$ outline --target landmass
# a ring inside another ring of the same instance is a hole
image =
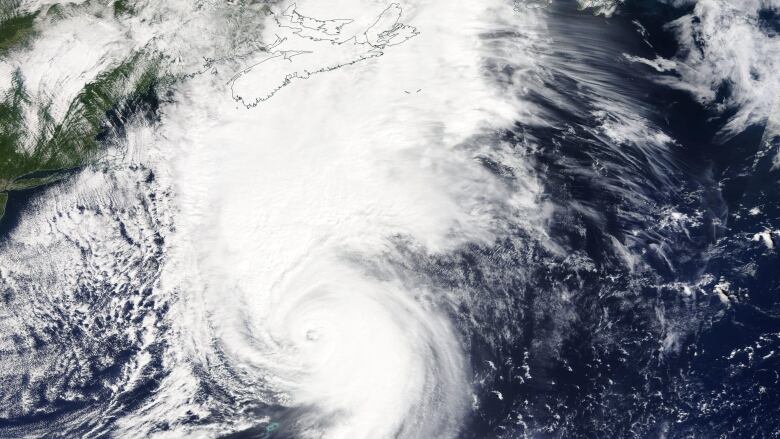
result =
[[[322,20],[299,14],[294,3],[280,14],[274,16],[276,40],[260,56],[230,80],[232,98],[249,109],[274,96],[277,92],[297,79],[307,79],[316,74],[330,71],[371,58],[382,56],[385,49],[405,42],[419,33],[416,28],[401,23],[402,9],[399,4],[393,3],[382,12],[369,27],[346,33],[345,28],[354,23],[354,19],[342,19]]]

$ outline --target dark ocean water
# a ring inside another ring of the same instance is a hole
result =
[[[531,157],[555,208],[550,235],[567,256],[554,255],[533,244],[534,236],[519,236],[502,247],[463,256],[459,270],[481,270],[479,289],[508,291],[517,307],[515,329],[523,334],[520,341],[496,349],[474,343],[473,366],[478,373],[494,377],[484,388],[500,390],[503,400],[485,393],[486,402],[463,437],[777,437],[780,433],[779,317],[780,263],[776,252],[751,239],[756,232],[779,229],[780,194],[777,171],[770,171],[772,154],[760,156],[764,126],[753,126],[729,139],[718,133],[731,115],[699,103],[690,95],[655,82],[658,73],[644,65],[627,62],[623,54],[649,58],[674,55],[678,47],[664,24],[690,11],[656,2],[630,2],[616,16],[606,19],[578,9],[570,2],[559,2],[552,8],[550,27],[558,53],[535,101],[555,123],[549,129],[519,125],[504,135],[519,145],[531,138],[540,147]],[[599,129],[603,100],[618,112],[640,116],[652,132],[665,132],[674,142],[663,144],[647,138],[619,143]],[[496,252],[512,255],[505,266],[477,262]],[[729,283],[730,299],[724,304],[713,290],[721,278]],[[640,257],[629,269],[619,246]],[[502,366],[492,375],[485,363],[489,360]],[[512,263],[523,268],[524,276],[513,276]]]

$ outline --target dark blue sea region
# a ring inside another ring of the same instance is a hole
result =
[[[55,182],[48,185],[24,190],[10,192],[7,199],[5,215],[0,220],[0,242],[5,239],[8,235],[19,223],[23,218],[25,211],[28,207],[32,199],[44,192],[53,185],[58,183]]]
[[[769,437],[778,432],[778,376],[779,328],[777,311],[780,286],[778,255],[750,239],[756,231],[780,229],[779,172],[770,170],[772,155],[758,157],[764,126],[754,126],[727,140],[719,132],[732,113],[721,113],[701,104],[686,92],[659,85],[656,70],[642,64],[627,62],[623,54],[650,59],[673,56],[679,48],[665,24],[691,11],[692,5],[676,8],[661,2],[629,1],[615,17],[605,18],[577,9],[573,2],[555,2],[548,25],[554,42],[550,74],[532,95],[552,123],[549,129],[520,125],[503,137],[521,144],[531,137],[542,147],[533,157],[549,198],[557,207],[550,234],[567,256],[551,255],[539,247],[519,248],[535,238],[521,235],[492,249],[475,249],[447,265],[453,272],[469,272],[470,287],[514,295],[518,314],[514,326],[523,341],[493,348],[488,340],[472,344],[472,365],[478,376],[493,377],[484,387],[483,404],[463,438],[518,437],[526,432],[534,437],[719,437]],[[636,115],[670,138],[672,142],[636,141],[617,142],[598,128],[605,101],[608,108]],[[722,276],[740,298],[725,305],[713,290]],[[630,269],[614,240],[641,259]],[[667,224],[668,216],[697,219],[679,227]],[[497,253],[512,255],[498,265],[483,260]],[[518,276],[512,266],[523,267],[524,276]],[[565,291],[567,302],[554,297]],[[761,214],[748,213],[759,206]],[[490,394],[497,389],[502,399]]]

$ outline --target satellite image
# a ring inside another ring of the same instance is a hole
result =
[[[0,438],[215,439],[403,439],[780,438],[780,0],[0,0]]]

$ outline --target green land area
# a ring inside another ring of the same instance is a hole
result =
[[[101,150],[101,140],[110,134],[116,123],[121,123],[133,110],[154,97],[155,88],[160,82],[160,58],[139,52],[100,73],[93,81],[86,84],[69,104],[64,115],[52,113],[52,102],[29,94],[22,71],[16,70],[10,78],[0,78],[0,219],[2,219],[9,193],[41,186],[57,180],[70,170],[76,169],[94,159]],[[51,17],[51,10],[45,13],[19,14],[15,12],[19,2],[0,0],[0,62],[5,62],[7,57],[15,51],[25,50],[38,32],[36,26],[41,17]],[[121,1],[110,6],[118,14],[126,14],[129,10]],[[35,115],[36,123],[31,125],[28,120],[31,114]]]

